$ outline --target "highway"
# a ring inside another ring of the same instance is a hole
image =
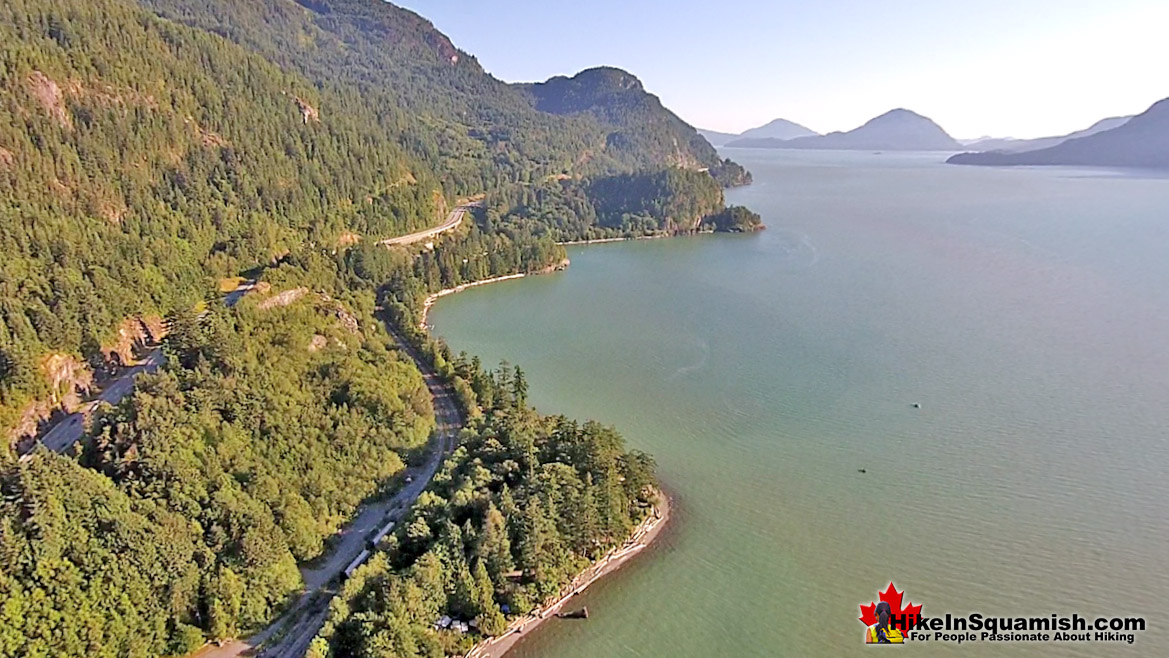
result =
[[[38,438],[39,442],[55,452],[64,452],[82,436],[86,419],[102,401],[115,406],[133,390],[133,379],[141,372],[155,372],[164,359],[161,350],[157,348],[150,352],[142,362],[126,370],[104,388],[96,399],[86,403],[81,409],[60,419]],[[448,215],[445,222],[438,226],[404,236],[384,240],[380,243],[389,246],[411,244],[454,229],[461,224],[466,213],[482,203],[477,201],[457,206]],[[224,301],[227,306],[233,306],[256,285],[256,279],[249,279],[225,296]]]
[[[96,399],[88,402],[79,410],[62,418],[38,439],[41,443],[55,452],[63,452],[80,438],[84,430],[85,420],[102,401],[115,406],[133,390],[134,379],[140,372],[154,372],[164,360],[161,348],[155,348],[139,363],[123,372],[103,389]]]
[[[454,229],[462,223],[465,214],[481,202],[472,202],[455,207],[449,214],[445,222],[438,226],[403,236],[382,240],[380,244],[391,246],[401,246],[415,243]]]
[[[337,578],[347,565],[364,549],[366,539],[372,531],[390,520],[399,521],[430,482],[443,460],[455,448],[463,420],[455,400],[453,391],[418,353],[401,339],[391,327],[386,328],[421,371],[433,401],[436,425],[425,462],[409,471],[412,481],[390,498],[369,504],[342,530],[340,540],[322,564],[300,568],[306,589],[293,606],[263,631],[245,640],[238,640],[219,646],[209,645],[195,654],[195,658],[230,658],[255,655],[261,658],[301,658],[325,621],[330,600],[336,593]]]
[[[454,450],[463,421],[452,390],[423,358],[395,332],[391,325],[386,328],[422,373],[433,402],[436,426],[423,463],[407,470],[408,483],[391,497],[366,504],[343,529],[329,554],[318,564],[300,567],[305,589],[294,605],[262,631],[245,640],[235,640],[220,646],[209,644],[193,655],[199,658],[230,658],[244,655],[265,658],[301,658],[323,624],[341,572],[365,547],[367,538],[373,530],[391,520],[398,521],[426,488],[444,460]],[[138,364],[124,371],[79,411],[63,418],[37,440],[55,452],[63,452],[83,435],[86,417],[102,402],[116,404],[133,391],[134,379],[141,372],[154,372],[165,361],[161,348],[155,348]],[[454,208],[443,225],[409,235],[382,241],[388,245],[409,244],[456,228],[474,203]],[[231,306],[255,285],[255,280],[249,280],[227,296],[224,301]]]

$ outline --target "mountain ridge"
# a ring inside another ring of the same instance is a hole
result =
[[[721,146],[726,145],[730,142],[739,139],[754,139],[765,138],[788,139],[819,135],[815,132],[796,122],[781,118],[777,118],[761,126],[749,129],[737,134],[726,133],[702,129],[698,130],[713,146]]]
[[[1026,139],[1004,138],[986,138],[964,143],[964,149],[977,152],[1002,151],[1015,152],[1037,150],[1057,145],[1068,140],[1091,135],[1118,127],[1131,119],[1132,115],[1127,116],[1109,117],[1096,122],[1087,128],[1063,135]]]
[[[956,154],[946,161],[951,164],[994,166],[1053,165],[1133,167],[1142,168],[1169,168],[1169,97],[1155,103],[1144,112],[1133,117],[1119,126],[1102,132],[1071,139],[1044,149],[1014,153],[998,152]]]
[[[932,120],[910,110],[898,108],[879,115],[853,130],[787,140],[770,139],[746,139],[731,141],[727,146],[734,147],[845,150],[932,151],[961,150],[961,145]]]

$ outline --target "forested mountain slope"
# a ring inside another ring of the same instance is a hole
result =
[[[749,176],[733,163],[720,163],[711,147],[644,90],[617,99],[594,98],[585,113],[552,113],[537,108],[527,88],[498,82],[417,14],[375,0],[232,0],[95,0],[13,0],[0,9],[0,242],[7,257],[0,270],[0,427],[13,440],[30,434],[54,406],[76,399],[98,371],[126,352],[135,317],[156,317],[196,304],[219,279],[262,266],[308,243],[332,249],[364,238],[396,235],[435,223],[457,196],[481,193],[523,199],[525,189],[555,182],[571,194],[588,189],[593,179],[678,165],[706,168],[729,185]],[[555,221],[575,227],[567,239],[602,233],[588,209],[540,209],[495,203],[507,216],[556,214]],[[549,222],[523,222],[523,231],[549,236]],[[656,217],[646,226],[670,227],[676,218]]]
[[[13,428],[30,394],[47,399],[62,393],[50,389],[43,359],[51,351],[94,367],[111,357],[120,324],[128,317],[192,307],[211,287],[211,280],[265,263],[308,241],[334,245],[344,232],[392,234],[434,223],[443,204],[437,177],[400,147],[392,126],[354,90],[324,89],[217,37],[153,18],[120,0],[75,1],[14,0],[0,7],[0,182],[0,300],[0,427]]]
[[[485,277],[547,270],[565,260],[557,239],[616,233],[680,232],[723,223],[721,182],[746,178],[646,94],[610,111],[603,99],[576,113],[541,111],[527,89],[496,81],[421,17],[378,0],[10,0],[0,7],[0,370],[0,656],[151,656],[186,653],[205,641],[236,636],[266,625],[302,586],[297,564],[327,551],[328,540],[362,500],[385,489],[419,453],[435,420],[420,374],[380,326],[383,318],[411,330],[426,294]],[[482,512],[514,485],[514,499],[541,504],[504,520],[515,542],[538,536],[548,550],[517,544],[512,556],[529,570],[515,588],[537,597],[643,513],[651,461],[625,453],[616,434],[591,426],[575,430],[529,412],[515,374],[491,376],[431,344],[430,355],[472,415],[485,414],[458,466],[476,479],[506,430],[508,456],[474,494],[476,508],[451,508],[450,520]],[[139,378],[135,393],[116,407],[100,409],[68,455],[37,449],[18,462],[15,447],[56,406],[76,400],[94,380],[167,331],[161,372]],[[387,249],[376,240],[435,224],[460,196],[487,193],[489,208],[430,248]],[[552,528],[560,503],[577,491],[592,491],[613,522],[590,529]],[[223,307],[220,288],[244,274],[260,283],[233,308]],[[457,559],[440,564],[451,582],[465,575]],[[448,529],[441,513],[428,520],[439,539]],[[522,476],[510,472],[519,461],[535,470]],[[463,597],[447,592],[446,605],[464,605]],[[484,595],[476,608],[495,616]]]

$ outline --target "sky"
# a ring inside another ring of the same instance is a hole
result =
[[[537,81],[599,65],[618,66],[638,76],[646,87],[686,121],[698,127],[736,133],[779,117],[793,120],[819,132],[850,129],[890,109],[904,107],[933,118],[955,137],[1039,137],[1079,130],[1104,117],[1139,113],[1169,93],[1169,0],[591,0],[587,2],[524,0],[402,0],[398,3],[425,16],[494,75],[506,81]]]

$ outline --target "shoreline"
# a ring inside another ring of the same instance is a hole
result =
[[[607,243],[642,240],[650,240],[666,238],[671,236],[667,234],[654,235],[650,235],[630,237],[620,237],[592,239],[557,242],[556,244],[562,246],[580,246]]]
[[[423,304],[422,315],[419,328],[425,331],[429,331],[429,325],[427,324],[428,314],[435,303],[442,297],[449,295],[458,293],[470,288],[506,280],[523,278],[528,275],[524,273],[518,273],[480,280],[441,290],[435,293],[428,295]]]
[[[482,641],[465,654],[463,658],[500,658],[547,620],[557,618],[556,613],[569,601],[586,590],[591,585],[603,577],[618,570],[656,540],[669,522],[672,502],[664,491],[657,489],[657,498],[649,515],[642,521],[622,544],[612,549],[579,574],[563,589],[560,597],[511,622],[502,635]]]
[[[546,621],[553,618],[572,599],[586,590],[590,585],[621,568],[656,540],[667,525],[671,515],[671,499],[665,491],[659,488],[650,512],[621,544],[611,549],[579,573],[562,589],[559,597],[510,622],[502,635],[485,639],[472,647],[462,658],[500,658]],[[430,310],[440,298],[474,287],[502,281],[524,278],[528,273],[518,273],[480,280],[441,290],[431,294],[424,300],[420,328],[429,334],[428,318]],[[633,238],[610,238],[585,242],[557,244],[587,244],[665,238],[668,234]],[[560,270],[567,266],[567,259],[558,265],[537,273]]]

